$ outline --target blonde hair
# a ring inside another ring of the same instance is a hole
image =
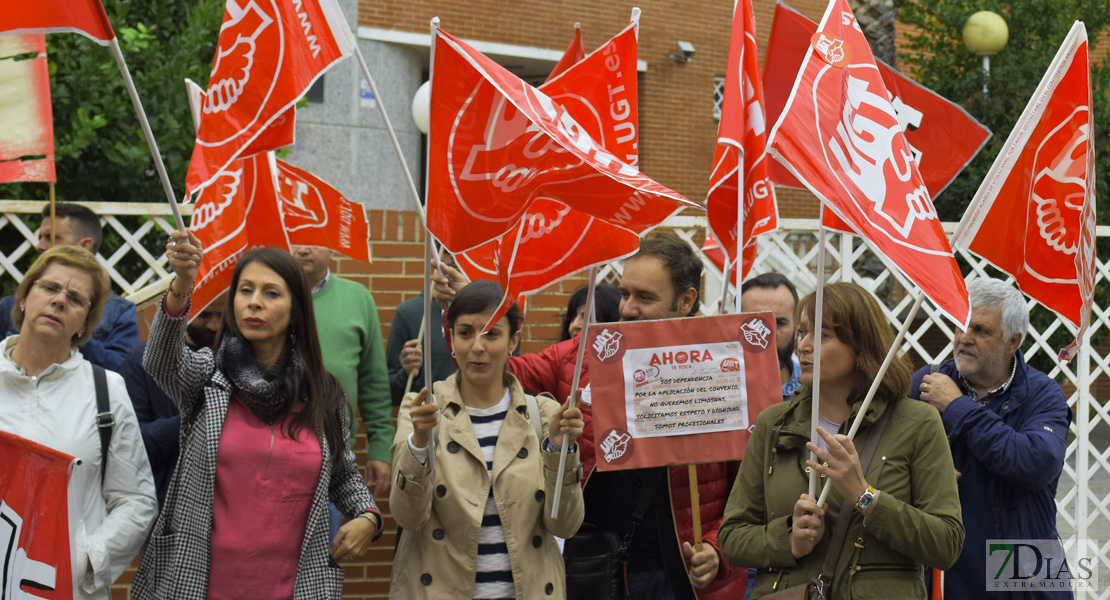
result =
[[[107,272],[98,262],[94,255],[81,247],[57,245],[42,253],[26,273],[15,293],[15,302],[11,312],[11,319],[16,329],[21,330],[25,314],[23,306],[30,289],[41,277],[51,264],[58,264],[81,269],[89,273],[93,281],[93,288],[84,327],[81,332],[75,334],[72,342],[75,346],[85,344],[91,339],[92,333],[102,318],[110,291],[110,281]]]

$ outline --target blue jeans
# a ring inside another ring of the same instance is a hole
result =
[[[343,521],[343,515],[334,504],[329,502],[329,543],[334,540]]]

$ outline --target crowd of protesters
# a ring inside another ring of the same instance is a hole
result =
[[[598,472],[587,364],[575,371],[585,323],[686,318],[699,314],[702,261],[690,244],[670,234],[649,235],[623,269],[619,286],[596,285],[592,308],[585,287],[571,294],[561,325],[561,340],[538,354],[519,354],[524,317],[517,305],[482,333],[501,301],[501,288],[489,281],[467,283],[445,252],[435,264],[432,326],[422,327],[423,295],[398,306],[385,344],[371,290],[330,273],[331,252],[322,248],[256,249],[240,258],[227,293],[188,320],[203,247],[193,234],[174,231],[165,251],[174,277],[158,304],[147,344],[140,345],[135,305],[111,293],[108,275],[95,257],[101,238],[99,218],[82,206],[61,204],[42,221],[38,256],[13,295],[0,301],[0,429],[80,458],[68,482],[68,513],[74,598],[108,599],[110,585],[141,554],[132,593],[138,598],[341,598],[344,562],[359,558],[382,533],[385,523],[374,499],[388,498],[399,529],[390,593],[393,598],[577,598],[700,599],[769,598],[814,585],[828,598],[927,598],[933,569],[948,571],[943,584],[946,598],[985,598],[987,539],[1057,540],[1055,498],[1071,415],[1059,385],[1026,363],[1020,349],[1030,323],[1022,295],[1009,283],[983,278],[970,281],[971,322],[953,338],[953,359],[914,371],[907,356],[894,356],[854,439],[846,435],[895,337],[874,295],[848,282],[826,285],[819,332],[813,294],[800,298],[790,279],[772,272],[748,279],[741,287],[742,310],[774,314],[782,401],[757,416],[745,460],[698,464],[699,505],[692,504],[686,465]],[[367,463],[357,465],[352,447],[359,417],[367,433]],[[824,505],[808,493],[806,482],[812,470],[832,489]],[[1022,598],[1070,598],[1068,591],[1023,590],[1006,594]],[[424,348],[431,348],[432,377],[424,377]],[[813,394],[816,356],[820,355],[820,393]],[[815,402],[819,437],[810,439]]]

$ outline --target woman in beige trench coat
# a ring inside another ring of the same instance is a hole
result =
[[[514,377],[505,372],[505,364],[520,340],[521,313],[515,305],[484,334],[480,333],[502,300],[502,292],[494,281],[475,281],[460,291],[445,314],[459,372],[434,385],[434,397],[425,390],[404,397],[392,450],[394,483],[389,502],[394,517],[403,528],[393,569],[390,598],[403,599],[444,598],[565,598],[565,578],[561,553],[554,536],[571,537],[584,518],[579,463],[574,443],[584,429],[581,412],[546,395],[527,397]],[[557,519],[552,517],[560,447],[565,434],[570,445]]]

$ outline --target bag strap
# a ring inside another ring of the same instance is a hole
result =
[[[99,365],[92,364],[97,408],[96,422],[101,444],[101,483],[103,487],[112,432],[115,422],[110,408],[105,369]]]
[[[538,443],[542,445],[544,438],[542,431],[541,417],[537,401],[535,396],[530,394],[525,394],[525,397],[529,418],[535,431]]]
[[[845,498],[838,514],[838,521],[833,533],[826,559],[822,567],[820,592],[822,598],[830,596],[833,577],[837,560],[844,545],[855,504],[850,502],[850,498]],[[869,435],[860,458],[861,471],[865,474],[877,447],[878,443],[896,405],[897,401],[889,404]]]

